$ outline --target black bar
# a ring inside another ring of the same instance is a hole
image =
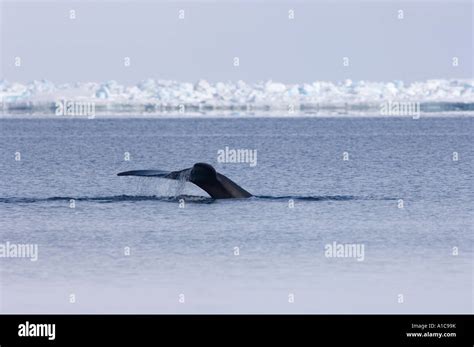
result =
[[[472,315],[0,315],[0,347],[32,345],[37,346],[53,345],[58,346],[68,346],[80,344],[86,346],[104,343],[106,347],[116,342],[121,345],[144,346],[179,344],[186,342],[195,343],[202,342],[216,342],[222,345],[252,345],[258,341],[266,343],[288,343],[292,346],[299,342],[307,345],[338,346],[342,343],[352,345],[363,343],[376,343],[380,346],[401,345],[473,346],[474,327]],[[49,339],[45,329],[43,337],[19,336],[20,324],[27,328],[26,321],[31,330],[31,324],[55,324],[54,339]],[[413,333],[421,333],[422,336],[407,336]]]

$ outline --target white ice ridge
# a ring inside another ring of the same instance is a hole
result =
[[[402,81],[384,82],[355,81],[347,80],[338,83],[321,81],[298,84],[285,84],[272,81],[248,83],[242,81],[209,83],[205,79],[194,83],[148,79],[127,87],[114,81],[102,83],[89,82],[85,83],[61,84],[57,85],[47,80],[35,81],[26,84],[4,81],[0,81],[0,96],[3,112],[18,110],[41,111],[54,110],[54,104],[62,100],[93,103],[99,108],[114,113],[126,112],[135,113],[139,112],[160,113],[171,110],[188,112],[241,111],[267,112],[288,110],[309,112],[322,109],[340,108],[365,110],[376,109],[384,102],[409,102],[425,104],[437,110],[474,111],[474,79],[436,79],[406,84]]]

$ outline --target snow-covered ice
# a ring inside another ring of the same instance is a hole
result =
[[[383,82],[356,81],[346,80],[338,83],[322,81],[298,84],[285,84],[272,81],[249,83],[243,81],[211,83],[205,80],[200,80],[195,83],[148,79],[133,85],[123,85],[115,81],[59,84],[55,84],[46,80],[29,82],[25,84],[5,81],[0,81],[0,99],[2,103],[2,114],[7,116],[13,114],[54,114],[55,106],[58,101],[94,103],[98,114],[119,115],[156,115],[173,113],[186,115],[191,114],[233,114],[237,115],[256,114],[344,114],[359,113],[364,114],[377,113],[380,109],[380,105],[387,102],[403,102],[420,103],[423,112],[460,112],[469,113],[474,111],[474,79],[450,80],[436,79],[406,84],[401,81]]]

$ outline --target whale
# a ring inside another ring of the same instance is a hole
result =
[[[121,172],[116,175],[121,176],[160,177],[161,178],[191,182],[208,193],[213,199],[218,199],[248,198],[254,196],[236,183],[224,175],[216,171],[212,165],[205,163],[196,163],[192,167],[177,171],[151,170],[136,170]]]

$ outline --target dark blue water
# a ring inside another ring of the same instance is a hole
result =
[[[472,118],[412,119],[326,118],[194,119],[0,119],[0,242],[38,244],[39,260],[0,258],[2,312],[472,312],[472,300],[474,125]],[[207,162],[254,195],[251,199],[215,200],[192,184],[156,178],[118,177],[117,172],[138,169],[181,170],[197,162]],[[352,258],[330,258],[325,255],[325,246],[334,242],[364,244],[365,253],[362,262]],[[217,163],[217,151],[226,148],[257,150],[257,165],[253,167],[246,163]],[[76,303],[69,303],[70,294],[76,295]],[[185,303],[179,302],[180,294],[185,294]],[[123,254],[126,247],[130,248],[130,255]],[[288,300],[290,294],[294,296],[294,304]],[[349,160],[342,160],[346,151]]]

